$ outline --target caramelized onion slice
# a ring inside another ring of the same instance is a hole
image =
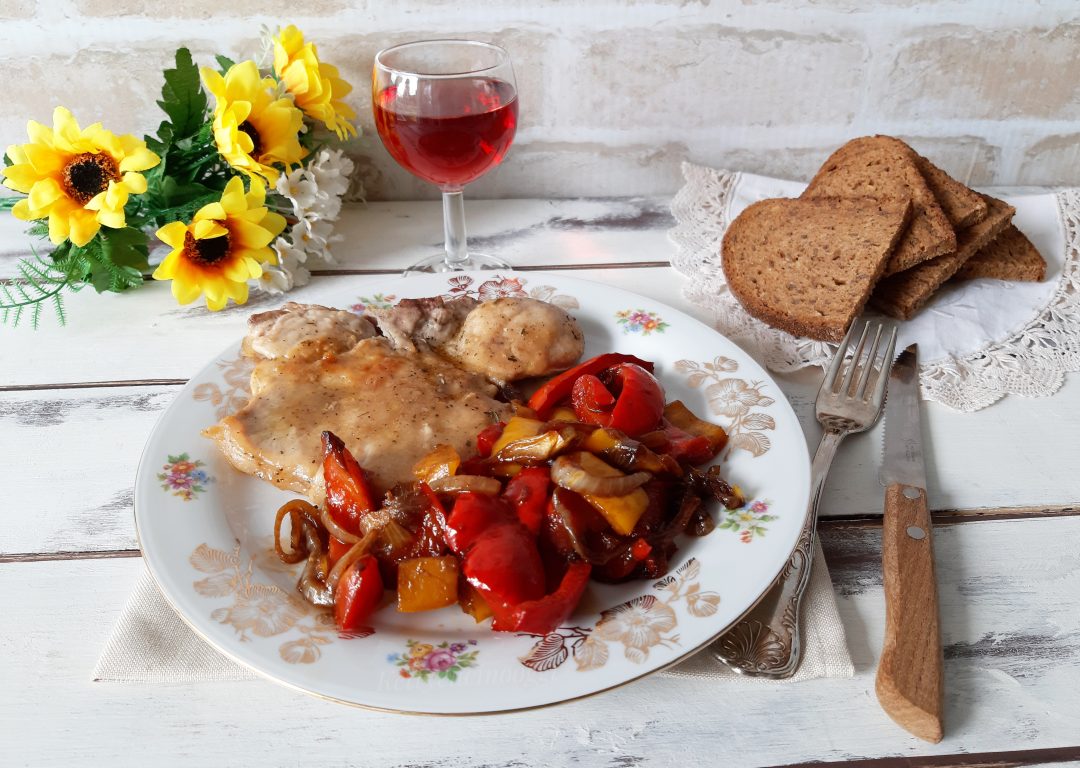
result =
[[[429,483],[431,490],[437,493],[451,493],[474,492],[486,495],[496,495],[502,491],[502,485],[498,479],[479,475],[454,475],[454,476],[439,478]]]
[[[308,524],[318,526],[317,520],[319,516],[318,510],[307,501],[300,499],[293,499],[283,505],[277,512],[274,524],[274,544],[275,552],[281,561],[288,564],[298,563],[309,555],[309,549],[304,536],[304,529]],[[287,515],[290,522],[290,543],[289,550],[287,553],[281,543],[281,524]]]
[[[576,453],[557,457],[553,463],[551,474],[553,482],[559,486],[578,493],[606,497],[626,496],[652,478],[648,472],[636,472],[626,476],[588,453]]]
[[[330,535],[342,542],[348,544],[354,544],[360,540],[360,537],[350,533],[335,522],[326,508],[320,510],[319,519],[322,525],[326,528]]]
[[[337,584],[346,569],[369,552],[378,534],[377,530],[371,530],[355,543],[334,565],[326,577],[325,585],[331,597],[331,602]]]

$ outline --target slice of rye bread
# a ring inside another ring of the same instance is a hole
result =
[[[1037,282],[1045,279],[1047,264],[1032,242],[1014,225],[1010,224],[1001,234],[962,265],[953,278],[954,281],[984,278],[1012,281],[1026,281]]]
[[[923,156],[917,154],[917,165],[924,178],[953,227],[957,231],[972,226],[985,218],[988,212],[988,206],[978,193],[954,179]]]
[[[748,207],[731,223],[722,241],[722,264],[729,288],[750,315],[793,335],[840,342],[853,319],[861,312],[889,257],[905,229],[911,209],[910,200],[898,198],[878,199],[868,198],[765,199]]]
[[[916,153],[902,141],[888,136],[875,136],[855,139],[842,146],[831,155],[812,180],[802,197],[882,197],[910,198],[912,205],[911,222],[886,265],[884,275],[896,273],[938,256],[952,252],[956,249],[956,236],[953,228],[918,167]]]
[[[984,195],[989,207],[989,214],[983,221],[959,233],[959,244],[955,252],[918,265],[902,273],[883,278],[875,287],[872,298],[872,304],[890,316],[907,320],[925,304],[941,285],[955,274],[963,264],[1008,226],[1016,210],[1005,202]]]

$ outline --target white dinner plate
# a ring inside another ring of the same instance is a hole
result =
[[[274,680],[319,696],[361,706],[411,713],[465,714],[514,710],[553,704],[604,691],[676,663],[708,644],[751,608],[779,573],[797,541],[809,498],[809,461],[803,433],[785,397],[768,374],[734,343],[691,317],[651,299],[597,283],[545,273],[460,273],[340,280],[330,303],[356,311],[408,297],[469,295],[482,299],[527,295],[561,305],[577,318],[586,334],[586,357],[609,351],[628,352],[653,362],[669,399],[682,399],[697,415],[725,426],[731,438],[721,457],[725,477],[743,490],[748,504],[736,511],[715,509],[716,529],[703,538],[681,537],[669,574],[660,579],[613,585],[591,583],[581,605],[566,625],[544,636],[492,632],[489,621],[478,625],[455,606],[420,614],[398,614],[391,603],[373,615],[374,633],[345,637],[336,632],[331,617],[302,602],[295,588],[295,567],[280,564],[271,549],[274,511],[292,495],[235,470],[200,431],[246,402],[250,364],[240,356],[239,339],[189,381],[157,423],[143,452],[135,487],[135,517],[145,561],[168,601],[195,631],[225,655]]]

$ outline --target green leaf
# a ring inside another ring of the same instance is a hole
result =
[[[186,137],[197,133],[204,123],[207,109],[207,98],[202,88],[198,69],[194,63],[190,51],[184,47],[177,49],[175,69],[165,69],[164,74],[165,83],[162,89],[162,100],[157,102],[170,118],[171,126],[167,139],[159,128],[159,138],[166,143],[174,137]]]
[[[219,71],[223,76],[231,67],[235,66],[235,62],[226,56],[218,54],[215,58],[219,66]]]
[[[123,268],[129,268],[139,275],[139,283],[141,283],[141,272],[149,270],[148,255],[148,237],[144,231],[128,227],[121,229],[112,229],[104,227],[101,229],[102,245],[102,255],[114,265]]]

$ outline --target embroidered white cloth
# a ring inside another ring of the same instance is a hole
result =
[[[916,341],[919,345],[922,396],[962,411],[974,411],[989,406],[1007,394],[1048,397],[1061,387],[1066,372],[1080,370],[1080,189],[1038,194],[993,193],[1016,207],[1015,225],[1030,238],[1047,261],[1047,277],[1042,283],[1015,283],[991,280],[976,280],[945,285],[921,312],[899,326],[898,349]],[[809,366],[823,366],[831,357],[836,345],[788,335],[749,316],[729,291],[721,268],[720,247],[726,227],[745,207],[761,199],[799,196],[806,184],[683,163],[686,183],[673,200],[672,211],[677,223],[669,235],[679,249],[672,266],[689,279],[683,293],[690,302],[712,310],[715,328],[739,343],[772,370],[790,371]]]
[[[173,610],[161,594],[149,573],[144,569],[106,645],[93,673],[94,681],[173,683],[256,679],[258,675],[224,656],[195,634]],[[853,667],[824,558],[818,544],[809,587],[803,602],[803,622],[804,658],[792,681],[829,677],[852,677]],[[662,674],[685,677],[702,677],[732,679],[754,684],[759,682],[774,683],[739,676],[729,671],[704,651]]]

